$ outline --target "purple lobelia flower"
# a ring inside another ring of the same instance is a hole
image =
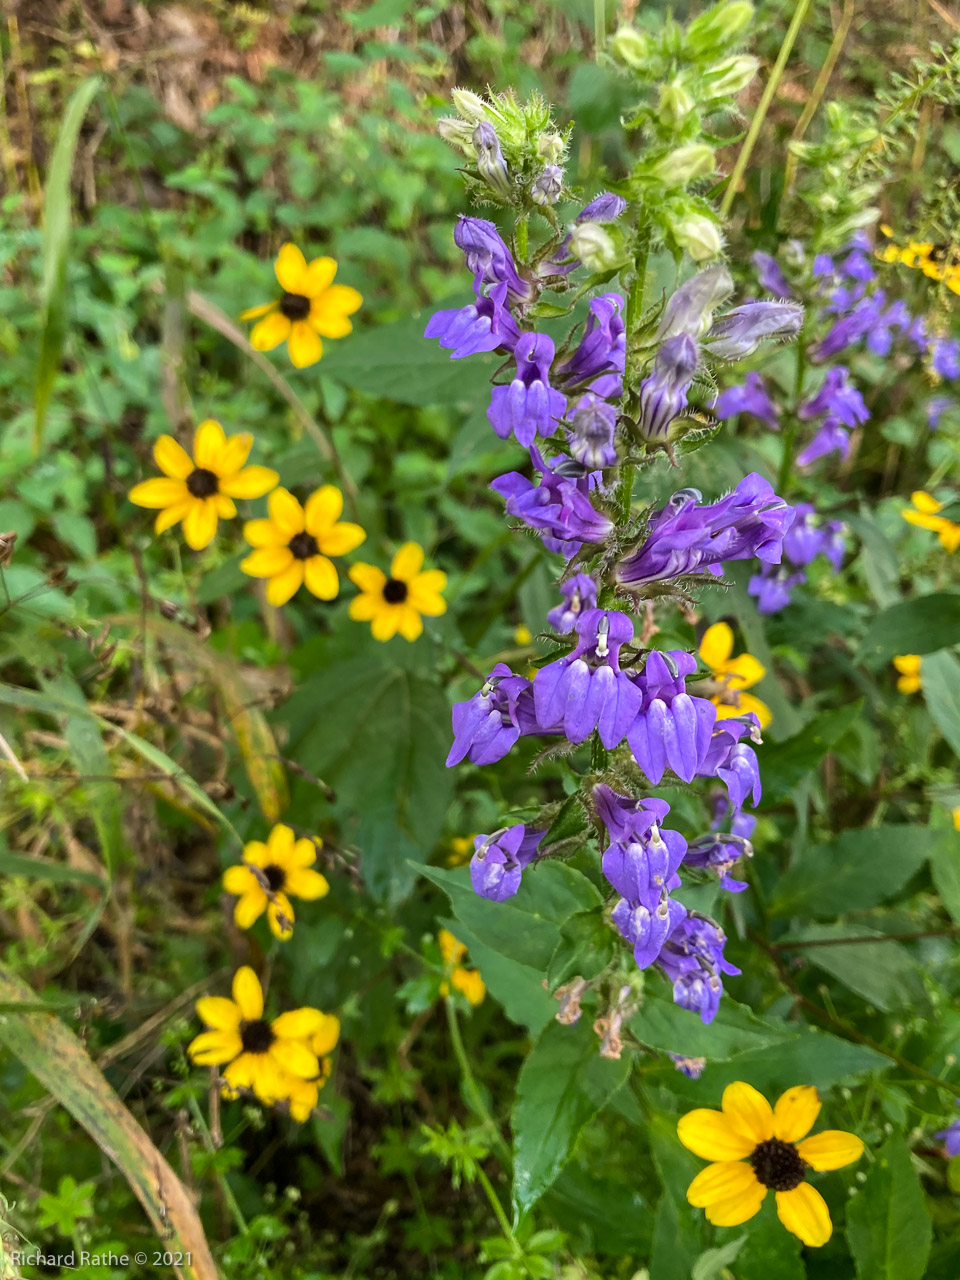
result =
[[[459,309],[441,310],[432,316],[425,330],[425,337],[439,339],[441,347],[452,350],[452,358],[456,359],[501,348],[512,352],[520,336],[519,330],[507,307],[508,285],[504,282],[491,288],[489,295],[485,297],[480,290],[479,285],[475,285],[475,301]]]
[[[835,452],[845,459],[849,453],[850,443],[850,432],[833,416],[827,418],[805,447],[796,457],[796,464],[801,467],[806,467],[821,458]]]
[[[779,430],[779,425],[775,407],[768,393],[762,376],[756,372],[751,372],[747,376],[743,385],[728,387],[721,393],[713,407],[713,411],[716,417],[722,419],[729,418],[741,413],[748,413],[764,422],[770,429]]]
[[[512,185],[507,167],[495,129],[489,122],[480,121],[474,130],[472,140],[477,153],[476,166],[479,174],[493,191],[508,201],[512,195]]]
[[[533,182],[530,189],[530,198],[536,204],[543,206],[556,204],[562,194],[563,184],[563,169],[556,165],[549,165],[544,168]]]
[[[624,303],[620,294],[612,292],[593,298],[589,305],[589,315],[581,341],[573,355],[557,371],[558,384],[567,387],[589,382],[602,375],[623,372],[625,365],[625,329],[622,315]]]
[[[757,274],[757,278],[762,288],[767,292],[782,298],[793,297],[793,291],[783,274],[779,265],[771,255],[759,250],[751,254],[751,259]]]
[[[625,199],[611,192],[602,192],[586,205],[575,218],[576,223],[589,222],[607,223],[617,220],[625,210],[627,203]]]
[[[792,572],[785,566],[762,565],[759,573],[750,577],[748,585],[748,594],[756,599],[758,612],[765,615],[771,615],[786,607],[791,601],[793,589],[807,580],[803,570]]]
[[[931,357],[931,369],[942,378],[948,380],[953,380],[960,377],[960,343],[954,340],[939,338],[933,342]]]
[[[836,271],[834,260],[831,256],[824,253],[819,253],[815,255],[812,266],[812,275],[814,279],[821,279],[833,276]]]
[[[804,311],[798,304],[762,301],[746,303],[726,313],[715,321],[702,340],[703,346],[714,359],[739,360],[754,352],[765,339],[779,338],[786,339],[795,337],[802,327]]]
[[[547,622],[560,634],[568,634],[574,630],[577,622],[584,611],[595,608],[597,603],[597,586],[593,578],[586,574],[577,574],[559,586],[564,600],[547,613]]]
[[[815,508],[810,504],[800,503],[795,505],[795,520],[785,535],[783,544],[785,556],[795,565],[801,567],[808,565],[823,549],[825,538],[825,532],[817,523],[815,517]]]
[[[503,758],[521,736],[521,724],[517,709],[520,695],[531,688],[530,680],[514,674],[506,664],[498,663],[479,690],[472,698],[454,705],[452,716],[454,741],[446,761],[447,768],[456,765],[466,758],[479,765],[490,764]]]
[[[493,481],[490,487],[505,498],[508,513],[521,519],[531,527],[541,531],[547,548],[571,558],[584,542],[603,543],[615,527],[609,518],[596,510],[589,499],[590,483],[589,475],[579,464],[560,461],[556,467],[550,467],[536,448],[531,448],[530,455],[534,466],[542,475],[538,484],[516,472],[509,473]]]
[[[824,382],[818,392],[798,408],[798,417],[806,420],[825,414],[831,415],[850,428],[865,421],[870,415],[861,394],[849,380],[848,370],[841,365],[830,369]]]
[[[622,897],[611,912],[611,920],[623,937],[633,948],[634,959],[640,969],[646,968],[659,958],[665,941],[686,913],[686,909],[678,902],[664,894],[655,905],[649,906],[643,902],[633,903]]]
[[[533,298],[535,291],[533,286],[519,276],[512,254],[492,222],[475,217],[461,216],[454,231],[455,244],[463,251],[468,270],[474,274],[476,284],[493,286],[507,284],[507,304],[511,307],[528,302]]]
[[[707,1064],[707,1059],[703,1057],[692,1057],[675,1054],[671,1052],[667,1055],[674,1062],[675,1068],[690,1079],[699,1079]]]
[[[873,265],[861,248],[854,248],[839,265],[839,269],[842,275],[859,283],[867,283],[875,278],[875,271]]]
[[[657,443],[667,441],[672,423],[687,409],[687,394],[698,366],[698,352],[696,343],[689,335],[681,333],[667,339],[658,350],[651,374],[641,383],[639,433],[644,440]]]
[[[618,415],[615,408],[592,392],[587,392],[577,403],[571,417],[567,436],[572,456],[590,471],[600,470],[615,466],[618,458],[615,442],[615,437]]]
[[[927,404],[927,419],[928,427],[932,430],[939,429],[940,421],[944,414],[954,407],[955,402],[951,396],[933,396]]]
[[[475,851],[470,864],[471,884],[478,895],[494,901],[503,901],[515,895],[520,887],[522,872],[536,855],[544,830],[529,830],[522,823],[489,835],[477,835],[474,842]]]
[[[766,562],[780,563],[783,537],[793,520],[793,509],[775,494],[770,483],[754,472],[742,479],[734,491],[713,503],[701,504],[699,492],[691,489],[678,491],[651,521],[646,539],[639,550],[619,564],[616,575],[619,582],[634,586],[678,577],[728,561],[757,557]]]
[[[748,888],[748,883],[733,878],[729,873],[739,860],[753,856],[753,848],[748,838],[736,835],[712,832],[692,842],[684,859],[685,865],[710,870],[717,874],[722,888],[731,892],[741,892]]]
[[[741,971],[725,960],[722,949],[726,940],[723,931],[711,921],[687,912],[684,917],[676,923],[659,956],[659,965],[673,984],[674,1001],[682,1007],[698,1012],[703,1022],[709,1024],[716,1015],[723,989],[720,974],[738,975]]]
[[[641,699],[640,708],[627,733],[627,741],[637,763],[651,783],[658,785],[667,766],[687,783],[701,770],[709,748],[717,711],[712,702],[687,694],[684,680],[696,670],[696,659],[689,653],[676,650],[666,652],[650,651],[643,670],[634,677]]]
[[[757,757],[752,748],[743,742],[736,742],[723,762],[716,767],[716,776],[726,784],[731,803],[735,810],[740,810],[749,797],[754,808],[759,803],[762,793]]]
[[[952,1159],[960,1154],[960,1117],[952,1122],[943,1130],[937,1132],[934,1136],[943,1140],[947,1156]],[[960,1105],[960,1100],[957,1100],[957,1105]]]
[[[529,447],[538,434],[542,437],[552,437],[566,408],[566,396],[550,387],[549,376],[555,350],[553,341],[545,334],[523,333],[515,345],[516,374],[508,385],[494,387],[487,416],[497,435],[504,440],[513,434],[522,446]]]
[[[591,609],[583,613],[576,624],[578,643],[572,652],[540,669],[534,678],[533,689],[537,719],[544,724],[562,723],[565,736],[573,743],[583,742],[596,728],[604,746],[611,750],[620,744],[640,710],[641,696],[630,677],[619,669],[619,651],[623,644],[633,639],[634,629],[631,620],[623,613]]]

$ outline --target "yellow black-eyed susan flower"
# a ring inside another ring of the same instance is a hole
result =
[[[242,863],[226,869],[223,878],[223,888],[238,898],[234,910],[234,919],[239,928],[248,929],[266,910],[270,929],[276,937],[285,940],[292,935],[295,914],[289,898],[295,897],[306,901],[320,899],[330,891],[326,877],[312,868],[317,856],[316,842],[305,838],[297,840],[291,828],[283,824],[276,824],[265,842],[251,841],[244,846]]]
[[[781,1095],[773,1109],[759,1092],[746,1082],[733,1082],[723,1091],[721,1111],[699,1108],[682,1117],[678,1124],[679,1141],[697,1156],[714,1162],[701,1171],[686,1190],[689,1203],[706,1210],[707,1219],[716,1226],[738,1226],[756,1215],[769,1189],[775,1191],[778,1216],[785,1227],[810,1247],[820,1247],[829,1240],[833,1230],[828,1207],[819,1192],[806,1181],[808,1172],[835,1170],[856,1161],[865,1147],[859,1136],[835,1129],[807,1137],[822,1105],[815,1087],[794,1086]]]
[[[764,677],[765,668],[756,658],[747,653],[731,658],[735,636],[727,623],[719,622],[708,628],[702,639],[699,654],[705,665],[709,667],[716,682],[723,686],[723,692],[711,698],[717,708],[718,720],[752,712],[757,715],[761,728],[765,728],[773,718],[768,706],[754,695],[745,692]]]
[[[897,681],[897,688],[901,693],[910,694],[918,692],[922,688],[921,669],[921,655],[898,655],[893,658],[893,665],[900,674]]]
[[[268,502],[269,518],[249,521],[244,525],[244,536],[254,549],[241,563],[241,570],[251,576],[268,579],[266,593],[269,604],[276,606],[284,605],[304,584],[314,596],[325,601],[335,598],[339,590],[339,574],[328,556],[343,555],[359,546],[367,535],[358,524],[338,521],[343,508],[342,494],[334,485],[320,487],[303,505],[285,488],[277,488],[271,493]]]
[[[446,929],[441,929],[438,934],[438,941],[445,966],[449,975],[449,981],[442,982],[439,993],[444,996],[448,996],[451,986],[462,994],[472,1006],[477,1006],[485,999],[486,988],[479,971],[468,969],[460,964],[466,953],[466,946]]]
[[[223,997],[204,997],[197,1001],[197,1014],[209,1029],[196,1037],[188,1047],[187,1053],[197,1065],[225,1066],[223,1076],[229,1091],[250,1089],[265,1102],[276,1102],[286,1095],[289,1078],[308,1080],[320,1075],[318,1055],[309,1047],[308,1041],[324,1027],[326,1015],[314,1008],[304,1007],[284,1013],[270,1021],[265,1020],[263,992],[257,976],[249,966],[243,966],[234,974],[231,999]]]
[[[338,1042],[340,1033],[340,1024],[337,1016],[324,1014],[324,1024],[307,1042],[318,1058],[320,1067],[317,1077],[306,1080],[290,1075],[284,1082],[284,1091],[279,1101],[287,1101],[291,1117],[299,1123],[305,1123],[318,1103],[319,1094],[329,1079],[332,1071],[332,1061],[330,1055]]]
[[[377,641],[388,641],[398,632],[409,641],[417,639],[423,632],[422,616],[440,616],[447,610],[441,594],[448,578],[442,570],[421,571],[425,554],[417,543],[408,542],[399,549],[393,559],[389,577],[378,567],[363,563],[353,565],[348,573],[362,593],[351,601],[349,611],[351,618],[358,621],[370,621],[372,634]]]
[[[266,467],[245,465],[253,444],[253,435],[245,432],[227,438],[221,425],[212,419],[199,424],[194,437],[192,458],[172,436],[159,436],[153,448],[154,459],[164,475],[137,484],[129,493],[130,500],[136,505],[159,510],[154,531],[159,534],[182,520],[185,540],[193,550],[202,550],[214,539],[219,519],[229,519],[236,515],[235,498],[250,499],[263,496],[277,485],[279,478],[276,472]]]
[[[924,491],[914,491],[911,495],[912,508],[901,510],[902,517],[913,525],[937,532],[941,545],[952,555],[960,546],[960,524],[938,514],[944,506],[930,494]]]
[[[298,368],[310,366],[320,360],[323,350],[322,338],[340,338],[352,332],[352,324],[348,317],[359,309],[364,299],[353,287],[333,284],[337,269],[337,262],[329,257],[318,257],[308,264],[301,250],[291,243],[284,243],[275,262],[275,273],[283,293],[279,300],[243,311],[242,320],[259,319],[250,336],[251,345],[257,350],[270,351],[286,340],[291,361]]]

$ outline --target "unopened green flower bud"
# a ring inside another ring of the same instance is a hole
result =
[[[463,120],[452,117],[445,117],[438,121],[438,132],[444,141],[457,148],[468,158],[472,160],[476,160],[476,149],[472,142],[472,136],[475,126]]]
[[[628,67],[641,70],[650,58],[651,46],[649,38],[632,26],[624,25],[619,28],[609,42],[609,49],[615,60]]]
[[[692,143],[676,148],[653,166],[649,171],[650,176],[670,187],[683,186],[697,179],[711,174],[715,168],[715,153],[707,144]]]
[[[608,232],[600,224],[590,221],[576,224],[570,235],[568,249],[571,256],[578,258],[589,271],[609,270],[618,265],[620,258],[615,242]]]
[[[455,88],[451,95],[454,107],[464,119],[477,123],[488,119],[489,115],[487,106],[479,95],[467,89]]]
[[[726,60],[712,67],[705,75],[703,84],[704,96],[708,99],[737,94],[747,87],[755,77],[759,68],[759,59],[749,55],[740,55]]]
[[[705,215],[693,213],[685,216],[671,225],[671,231],[678,246],[686,250],[694,261],[704,261],[719,255],[722,249],[722,237],[720,229],[714,221]]]
[[[537,153],[548,164],[557,164],[563,156],[566,148],[563,137],[555,132],[549,132],[541,135],[537,141]]]
[[[690,94],[679,80],[675,80],[670,84],[662,86],[660,95],[659,114],[661,123],[670,128],[676,128],[680,126],[694,108],[694,101]]]
[[[721,51],[738,41],[749,26],[753,18],[755,8],[746,0],[722,0],[722,2],[700,15],[690,23],[686,30],[685,44],[688,50],[695,55],[703,55]]]

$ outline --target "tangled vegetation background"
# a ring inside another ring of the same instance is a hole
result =
[[[185,4],[22,0],[4,10],[0,291],[0,932],[1,1276],[387,1278],[738,1280],[953,1280],[960,1272],[960,776],[960,471],[959,9],[933,0],[690,5],[553,3]]]

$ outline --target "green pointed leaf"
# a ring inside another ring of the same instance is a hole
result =
[[[861,1280],[920,1280],[924,1276],[932,1239],[932,1226],[922,1187],[911,1161],[910,1152],[902,1136],[894,1133],[883,1147],[861,1190],[848,1204],[846,1230],[848,1242]]]
[[[863,706],[863,699],[847,706],[817,716],[798,733],[785,740],[764,745],[760,754],[763,785],[763,805],[775,805],[813,770],[817,767],[826,754],[850,729],[861,713]]]
[[[900,601],[886,609],[873,620],[862,643],[858,659],[876,667],[890,660],[896,655],[911,653],[925,655],[960,643],[960,593],[939,592],[909,600]]]
[[[934,721],[956,755],[960,758],[960,661],[949,652],[943,651],[924,657],[921,666],[922,691],[927,707]]]

